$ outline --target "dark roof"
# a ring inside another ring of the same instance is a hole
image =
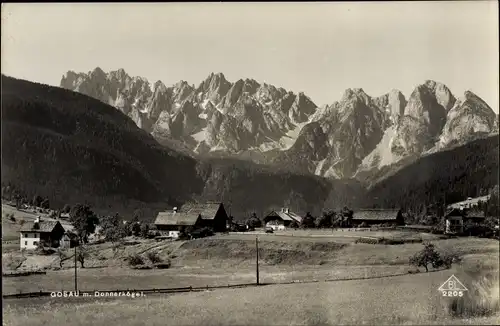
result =
[[[176,212],[172,211],[168,211],[166,212],[160,212],[157,216],[154,223],[156,225],[171,225],[188,226],[195,225],[197,220],[199,216],[197,213]]]
[[[196,215],[196,216],[200,215],[202,219],[207,220],[214,219],[222,203],[205,203],[201,204],[189,203],[184,205],[180,208],[179,212],[190,215]]]
[[[279,211],[273,211],[266,216],[267,217],[272,216],[276,216],[280,218],[284,221],[294,221],[298,223],[301,223],[302,219],[302,217],[295,213],[288,210],[288,212],[281,210]]]
[[[447,211],[445,215],[446,217],[449,216],[465,216],[465,212],[462,210],[457,208],[453,208],[453,209]]]
[[[46,233],[50,233],[53,231],[57,224],[61,223],[57,221],[47,221],[43,220],[38,223],[38,228],[34,228],[35,224],[35,222],[27,222],[21,227],[20,232],[33,232]]]
[[[400,211],[399,209],[363,209],[353,213],[353,220],[379,220],[381,221],[396,220]]]

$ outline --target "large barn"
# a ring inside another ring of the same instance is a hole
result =
[[[201,219],[199,215],[193,214],[187,214],[187,213],[178,211],[176,207],[171,211],[159,212],[154,223],[159,231],[163,234],[175,238],[179,238],[179,233],[182,227],[193,226],[191,227],[201,226]]]
[[[208,203],[204,204],[185,204],[180,209],[174,208],[172,211],[159,212],[154,223],[159,231],[175,238],[179,237],[179,232],[182,227],[192,226],[193,227],[207,227],[211,228],[216,232],[225,232],[228,220],[228,216],[222,203]]]
[[[404,225],[404,220],[401,209],[363,209],[354,212],[353,217],[349,220],[353,226],[357,226],[363,223],[363,222],[368,225],[383,224],[400,225]]]

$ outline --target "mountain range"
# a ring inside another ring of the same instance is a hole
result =
[[[120,213],[130,218],[135,209],[143,210],[143,219],[152,220],[155,212],[190,201],[222,201],[236,219],[244,219],[254,212],[261,216],[270,210],[286,206],[300,214],[307,212],[319,214],[326,209],[337,209],[346,205],[355,208],[376,206],[410,208],[437,201],[443,196],[459,200],[481,194],[498,182],[498,135],[476,140],[449,149],[449,137],[438,138],[445,145],[435,153],[429,151],[413,162],[400,161],[397,169],[388,174],[385,167],[370,176],[371,185],[367,187],[355,179],[338,180],[311,174],[307,170],[312,167],[304,163],[308,156],[297,156],[298,167],[302,164],[302,172],[240,159],[189,155],[160,144],[149,131],[139,128],[137,122],[120,110],[92,97],[65,89],[2,76],[2,196],[15,190],[26,198],[31,198],[36,194],[49,199],[52,207],[61,208],[66,204],[87,203],[100,213]],[[356,102],[347,110],[354,111],[358,110],[368,113],[359,120],[348,114],[330,114],[331,106],[308,116],[294,144],[287,150],[274,150],[281,155],[294,151],[299,154],[309,154],[299,149],[324,146],[313,160],[320,160],[322,155],[332,155],[330,148],[336,148],[336,154],[349,152],[346,145],[330,143],[331,135],[323,131],[323,124],[338,123],[341,115],[366,126],[356,139],[376,148],[379,144],[369,138],[382,133],[382,129],[366,121],[373,120],[382,125],[392,123],[391,119],[403,119],[400,106],[407,108],[398,92],[373,101],[359,89],[347,92],[343,102],[358,94],[367,102]],[[461,102],[455,101],[447,114],[453,117],[478,105],[476,97],[470,97]],[[384,115],[373,109],[376,100],[383,104],[391,114]],[[455,137],[453,124],[445,122],[442,130],[451,130],[451,138]],[[330,132],[352,137],[346,128]],[[352,162],[360,157],[359,152],[354,151],[349,158]],[[301,120],[300,115],[290,114],[287,119]],[[276,155],[275,160],[287,160],[286,156]],[[476,128],[477,123],[472,121],[466,128]]]
[[[397,89],[378,97],[369,96],[360,88],[348,88],[340,100],[320,107],[302,92],[297,94],[282,88],[248,79],[240,79],[235,82],[228,81],[222,73],[211,74],[197,86],[182,81],[168,87],[161,81],[153,83],[142,77],[131,77],[122,69],[106,73],[99,67],[88,73],[66,72],[61,79],[60,87],[88,95],[114,107],[130,117],[139,126],[162,144],[193,157],[227,157],[248,159],[255,162],[336,179],[356,178],[364,181],[384,171],[391,173],[421,157],[498,133],[498,115],[480,98],[469,90],[458,99],[444,84],[429,80],[415,87],[408,99]]]

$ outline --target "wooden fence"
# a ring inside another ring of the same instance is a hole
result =
[[[330,282],[361,280],[384,278],[408,275],[409,272],[405,273],[398,273],[387,275],[367,277],[347,278],[338,279],[312,280],[295,280],[283,282],[261,283],[258,284],[254,283],[249,283],[230,285],[209,286],[197,287],[166,288],[140,289],[128,289],[106,290],[82,291],[78,291],[79,295],[85,297],[93,297],[96,292],[104,293],[119,292],[124,293],[128,292],[135,293],[141,292],[145,294],[162,294],[190,292],[198,292],[217,289],[240,288],[255,287],[259,286],[274,285],[305,284],[309,283]],[[3,299],[29,298],[38,297],[50,297],[53,293],[57,293],[62,291],[53,291],[51,292],[43,291],[38,292],[20,293],[3,295]],[[441,269],[438,269],[430,272],[436,272]],[[70,293],[75,291],[66,291]]]
[[[44,271],[24,271],[20,272],[5,272],[3,273],[3,277],[11,277],[26,276],[40,274],[42,275],[47,273]]]

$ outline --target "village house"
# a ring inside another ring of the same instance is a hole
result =
[[[154,223],[160,233],[178,239],[181,228],[190,226],[195,227],[208,227],[214,230],[214,232],[224,232],[227,230],[228,216],[222,203],[207,203],[205,204],[189,204],[183,205],[179,210],[176,206],[172,211],[159,212]]]
[[[172,211],[159,212],[154,223],[160,233],[160,234],[168,236],[174,238],[178,238],[181,230],[181,228],[190,226],[194,227],[201,226],[201,219],[199,215],[195,214],[189,214],[185,212],[179,212],[176,206]]]
[[[273,211],[264,217],[265,228],[271,228],[276,231],[277,230],[283,230],[289,227],[293,224],[300,224],[302,220],[302,217],[295,213],[290,211],[289,208],[283,208],[278,211]]]
[[[465,226],[467,223],[478,224],[484,221],[485,217],[484,212],[477,209],[452,208],[445,215],[445,233],[449,234],[460,233],[464,232]]]
[[[65,232],[64,228],[59,221],[45,221],[40,219],[40,217],[37,217],[34,222],[27,222],[21,227],[20,231],[20,249],[32,250],[37,248],[38,244],[42,241],[48,246],[53,247],[59,247],[61,238],[62,238]]]
[[[392,225],[404,225],[404,220],[401,209],[362,209],[353,213],[353,217],[349,219],[349,224],[353,226],[358,226],[364,223],[367,225],[377,225],[381,224]]]

